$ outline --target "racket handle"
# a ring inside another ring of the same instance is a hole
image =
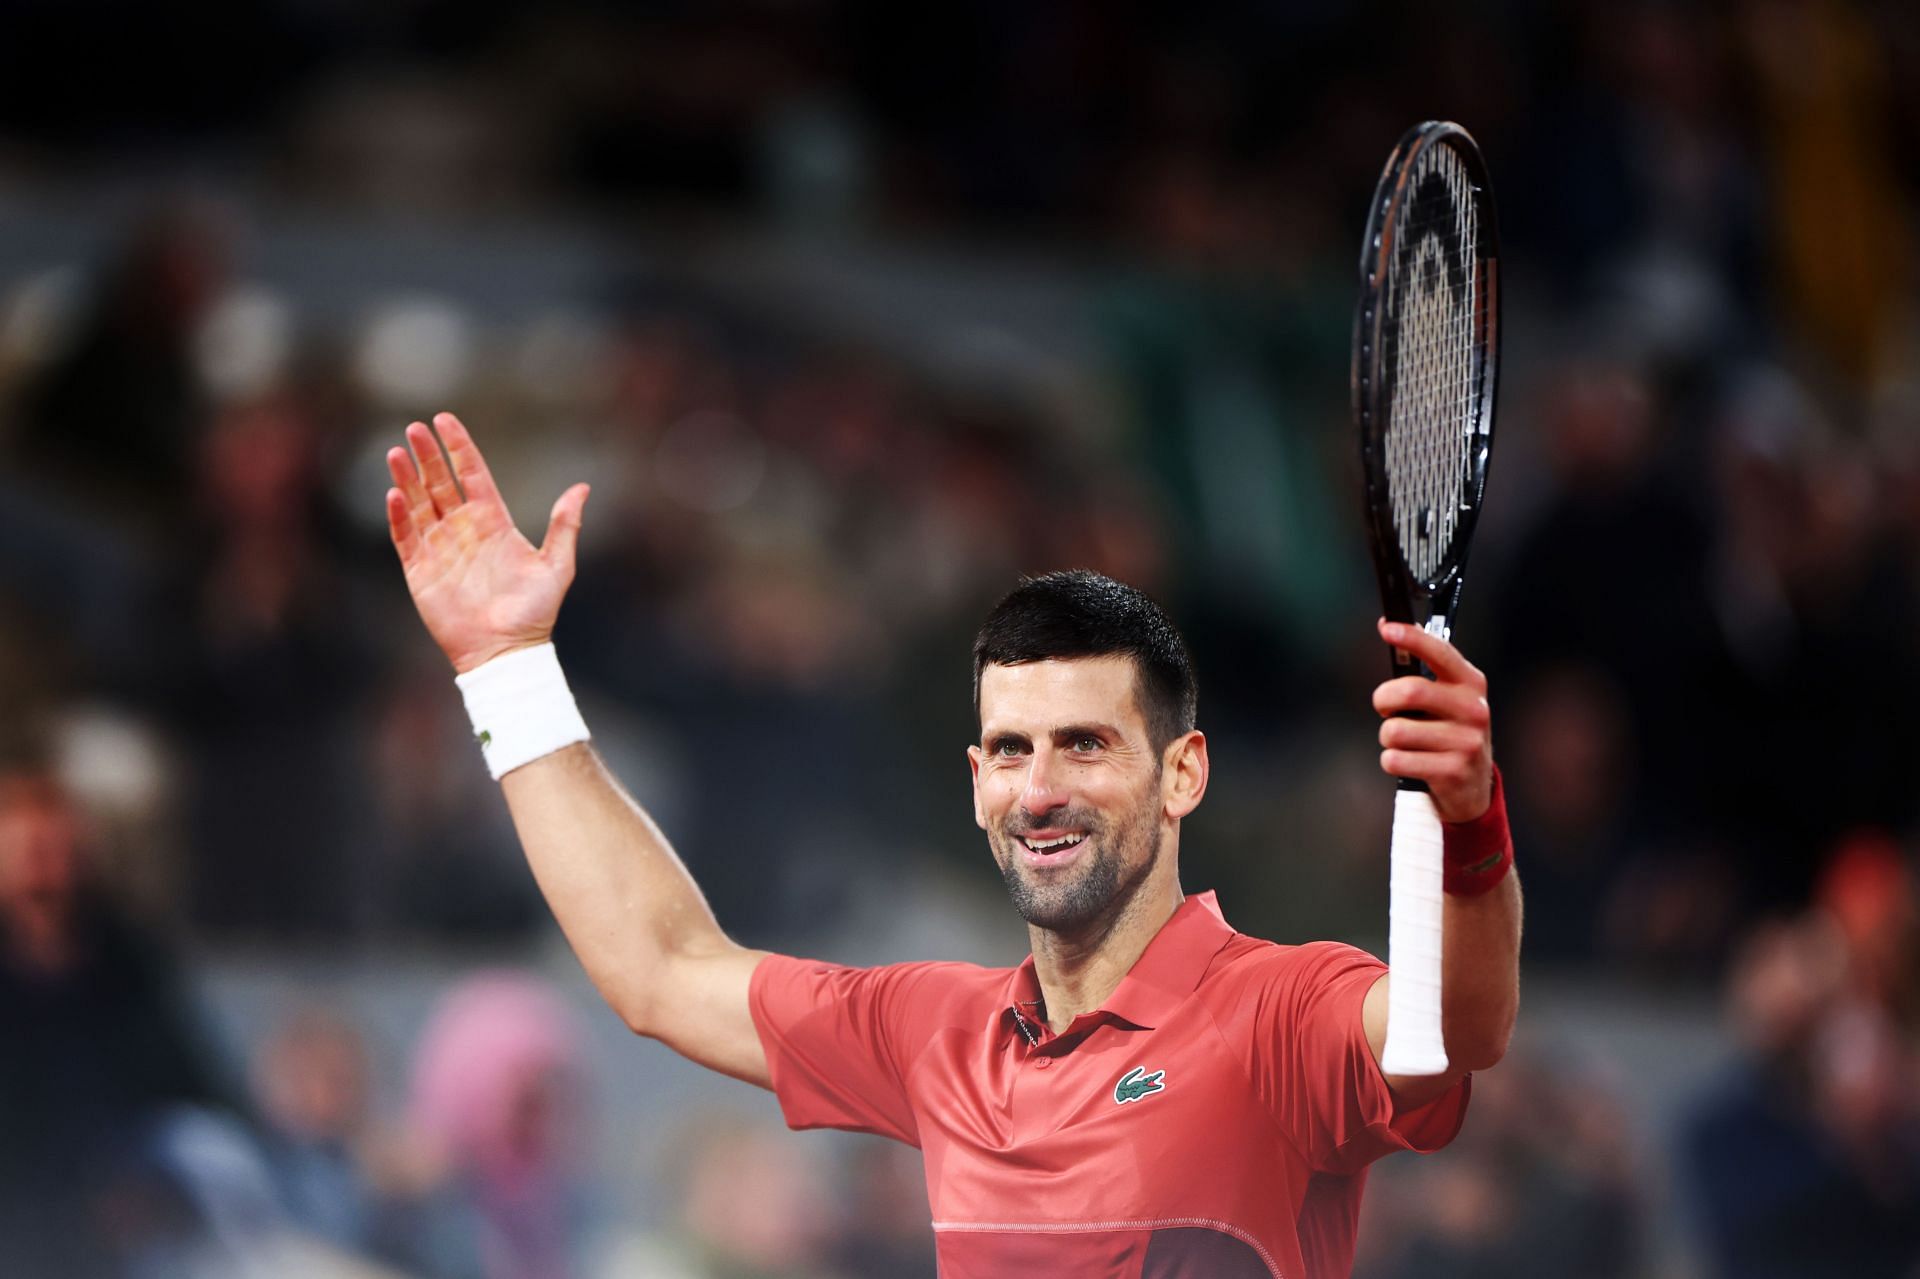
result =
[[[1391,848],[1388,959],[1392,979],[1389,988],[1387,1035],[1380,1065],[1384,1074],[1396,1076],[1427,1076],[1445,1073],[1448,1063],[1443,1036],[1441,999],[1444,835],[1432,797],[1423,789],[1397,790]]]

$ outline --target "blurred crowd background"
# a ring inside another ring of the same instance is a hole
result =
[[[425,1279],[901,1279],[933,1273],[918,1159],[875,1140],[783,1133],[771,1100],[624,1035],[558,942],[383,536],[384,453],[410,419],[459,410],[532,537],[567,481],[593,480],[580,573],[557,639],[602,751],[671,834],[736,939],[855,963],[941,957],[1015,963],[1025,948],[965,799],[969,642],[981,615],[1019,574],[1086,564],[1142,585],[1169,606],[1195,646],[1217,777],[1184,842],[1187,890],[1213,888],[1244,932],[1384,947],[1388,785],[1377,772],[1369,687],[1382,676],[1345,395],[1354,270],[1367,193],[1393,140],[1416,119],[1453,117],[1477,133],[1496,177],[1506,248],[1501,444],[1457,640],[1489,673],[1528,906],[1523,1030],[1449,1153],[1374,1171],[1360,1277],[1920,1275],[1920,904],[1915,896],[1920,633],[1920,25],[1902,0],[1359,3],[885,5],[854,0],[130,4],[0,5],[0,1271],[17,1276],[410,1275]]]

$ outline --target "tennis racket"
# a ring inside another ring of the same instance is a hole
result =
[[[1470,540],[1482,502],[1490,454],[1498,356],[1498,232],[1493,196],[1481,153],[1467,131],[1450,122],[1426,122],[1406,133],[1389,157],[1372,200],[1361,257],[1352,367],[1353,408],[1361,445],[1366,523],[1386,616],[1448,639],[1458,606]],[[1387,1075],[1434,1075],[1448,1069],[1441,1020],[1442,827],[1425,783],[1402,779],[1396,797],[1391,850],[1388,1034],[1380,1066]],[[1393,654],[1394,675],[1426,674],[1420,663],[1404,651]]]

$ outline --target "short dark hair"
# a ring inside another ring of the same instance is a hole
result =
[[[1139,704],[1154,748],[1159,749],[1196,726],[1197,683],[1187,645],[1165,612],[1142,591],[1090,570],[1077,569],[1024,578],[993,607],[977,635],[973,649],[973,706],[979,724],[981,675],[988,665],[1008,666],[1044,660],[1123,655],[1134,662]]]

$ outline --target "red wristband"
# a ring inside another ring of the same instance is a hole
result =
[[[1487,809],[1480,817],[1464,822],[1443,822],[1444,848],[1444,891],[1450,894],[1474,897],[1491,890],[1510,872],[1513,862],[1513,851],[1500,771],[1496,765],[1493,770],[1491,799]]]

